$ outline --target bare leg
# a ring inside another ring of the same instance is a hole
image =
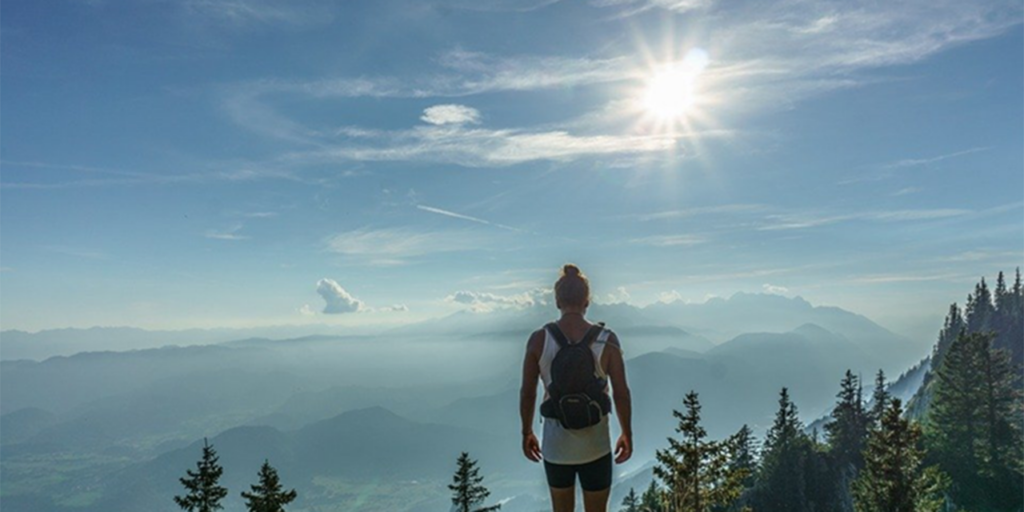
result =
[[[583,491],[583,499],[585,512],[606,512],[610,493],[610,487],[606,489],[598,491]]]
[[[553,512],[574,512],[575,502],[575,486],[564,488],[549,487],[553,506]]]

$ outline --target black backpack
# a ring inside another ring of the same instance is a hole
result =
[[[570,343],[555,322],[544,326],[560,346],[551,364],[551,382],[547,390],[549,398],[542,403],[540,410],[542,416],[558,420],[565,429],[580,429],[597,424],[611,409],[610,398],[605,391],[607,380],[597,376],[594,356],[591,347],[603,329],[604,323],[599,323],[591,327],[579,343]]]

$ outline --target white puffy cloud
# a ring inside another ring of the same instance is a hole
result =
[[[322,313],[329,314],[338,314],[359,312],[365,309],[364,303],[354,297],[344,289],[335,281],[325,278],[318,281],[317,286],[317,293],[325,300],[325,306]]]
[[[425,122],[433,125],[460,124],[468,123],[475,124],[479,123],[480,119],[480,112],[473,108],[467,106],[455,104],[443,104],[429,107],[425,109],[420,119]]]
[[[662,292],[659,296],[659,301],[665,303],[671,303],[683,300],[682,296],[677,290],[672,290],[668,292]]]
[[[387,306],[379,309],[379,311],[388,312],[408,312],[409,310],[408,306],[404,304],[394,304],[396,305]]]
[[[313,309],[309,304],[304,304],[298,311],[300,315],[308,317],[315,316],[316,312]]]
[[[774,285],[767,283],[763,284],[763,289],[766,293],[770,294],[781,295],[789,292],[788,288],[781,286]]]
[[[487,292],[465,291],[457,291],[446,297],[445,301],[453,303],[467,305],[472,309],[478,311],[490,311],[496,308],[516,308],[520,309],[540,305],[547,305],[550,301],[551,290],[538,288],[520,294],[502,295]]]
[[[606,294],[604,302],[608,304],[612,304],[627,303],[631,297],[631,296],[628,292],[624,286],[618,286],[614,292]]]

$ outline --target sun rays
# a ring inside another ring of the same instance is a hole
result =
[[[672,136],[692,134],[696,129],[710,124],[707,108],[713,101],[713,96],[706,88],[705,71],[710,62],[709,54],[700,48],[691,48],[682,59],[659,62],[648,62],[647,67],[641,74],[646,77],[642,85],[632,92],[632,109],[638,117],[638,128],[643,131]]]

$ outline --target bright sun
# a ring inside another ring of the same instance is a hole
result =
[[[667,69],[658,72],[650,79],[643,101],[647,112],[657,117],[674,119],[682,116],[693,103],[694,76],[676,69]]]
[[[683,119],[694,105],[699,102],[699,79],[708,61],[707,54],[700,50],[691,50],[683,60],[662,66],[654,72],[648,80],[641,99],[642,105],[645,112],[663,122],[669,122]]]

